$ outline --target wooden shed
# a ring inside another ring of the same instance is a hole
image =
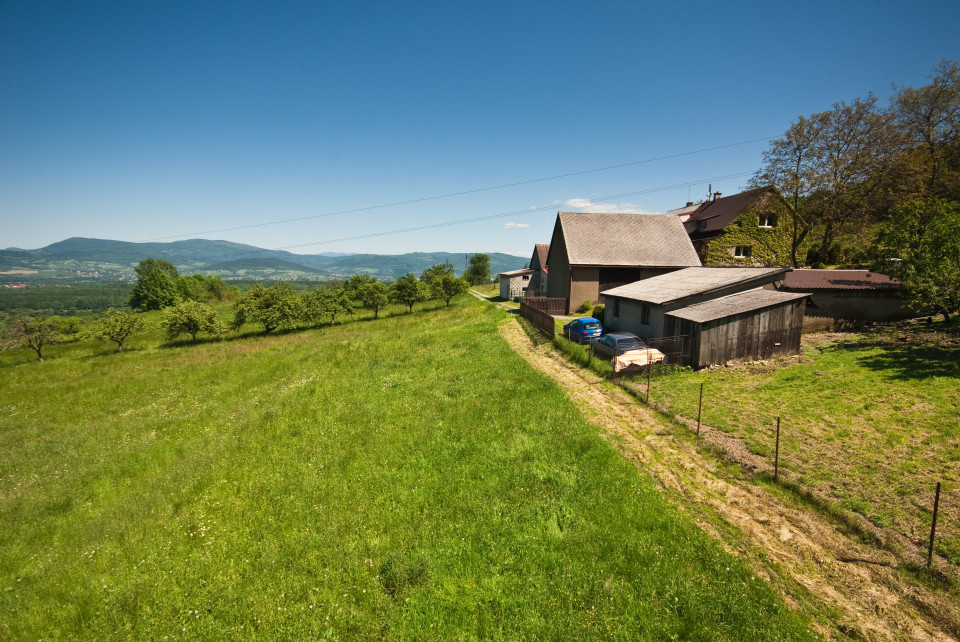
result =
[[[696,369],[733,360],[763,359],[799,353],[806,295],[802,293],[787,293],[760,289],[741,293],[671,311],[665,315],[666,336],[682,335],[688,337],[684,344],[684,362]]]

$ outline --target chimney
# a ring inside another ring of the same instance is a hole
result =
[[[687,201],[689,202],[686,202],[686,207],[689,207],[694,205],[695,204],[691,201]]]
[[[719,199],[721,197],[721,193],[719,192],[714,192],[713,196],[713,200],[715,201]]]

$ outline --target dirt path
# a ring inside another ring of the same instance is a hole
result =
[[[672,500],[691,515],[704,530],[718,538],[728,550],[745,559],[755,573],[770,580],[791,607],[817,612],[822,634],[833,638],[836,631],[867,640],[954,640],[960,631],[960,610],[955,602],[902,579],[894,556],[838,532],[836,526],[811,510],[793,507],[760,486],[724,473],[723,466],[716,458],[702,454],[695,443],[623,391],[586,370],[569,364],[549,343],[535,344],[514,318],[499,327],[504,338],[528,363],[556,380],[585,414],[625,456],[650,473]]]

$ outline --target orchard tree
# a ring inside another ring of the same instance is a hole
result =
[[[898,278],[903,284],[908,305],[919,314],[934,310],[942,314],[949,324],[952,315],[960,311],[960,203],[943,201],[930,202],[913,201],[896,209],[890,219],[881,226],[877,239],[877,260],[874,267],[876,271]]]
[[[121,352],[125,340],[131,335],[144,327],[144,322],[143,318],[132,312],[110,308],[105,314],[88,327],[84,334],[93,340],[107,340],[117,343],[117,352]]]
[[[330,326],[334,324],[337,316],[351,314],[354,309],[354,301],[343,287],[329,287],[316,290],[304,296],[304,308],[305,318],[312,323],[317,323],[329,317]]]
[[[30,348],[37,354],[39,361],[43,361],[42,351],[44,347],[53,344],[59,343],[62,339],[56,324],[47,317],[27,318],[21,317],[8,328],[3,342],[5,348]]]
[[[443,264],[437,264],[423,270],[420,280],[432,288],[434,281],[445,275],[454,276],[454,266],[448,262]]]
[[[373,310],[375,314],[375,319],[378,319],[379,310],[386,306],[390,298],[390,290],[385,284],[379,281],[374,280],[371,282],[366,283],[359,288],[359,298],[362,303],[363,307]]]
[[[275,330],[290,327],[304,316],[304,304],[302,298],[284,281],[273,283],[268,289],[258,284],[240,296],[234,304],[234,318],[233,327],[236,331],[249,320],[263,324],[265,333],[269,333]]]
[[[215,310],[205,303],[191,300],[187,300],[165,310],[163,320],[161,324],[166,331],[166,335],[169,340],[175,339],[181,334],[189,334],[195,343],[198,333],[205,332],[215,336],[221,336],[225,330],[225,326],[218,316]]]
[[[470,285],[474,285],[491,282],[490,256],[486,254],[481,253],[472,255],[469,259],[469,265],[463,276],[463,277]]]
[[[452,299],[456,296],[465,293],[470,288],[464,279],[453,276],[453,274],[444,274],[433,281],[431,289],[434,296],[443,300],[448,307]]]
[[[343,287],[348,296],[354,300],[362,303],[361,298],[361,289],[366,285],[377,281],[369,274],[364,273],[362,274],[354,274],[344,282]]]
[[[422,282],[412,273],[409,273],[396,279],[390,286],[390,297],[396,302],[408,305],[410,314],[412,313],[414,304],[428,299],[430,294],[430,290],[428,286]]]

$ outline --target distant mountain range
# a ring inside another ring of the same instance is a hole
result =
[[[237,243],[196,239],[163,243],[139,243],[75,237],[35,250],[8,248],[0,251],[0,284],[14,282],[61,282],[97,280],[135,280],[134,265],[149,257],[169,260],[184,274],[216,274],[225,279],[312,280],[347,277],[353,274],[365,273],[384,280],[391,280],[409,272],[419,275],[424,269],[436,264],[451,263],[458,275],[464,271],[465,254],[440,252],[421,252],[396,255],[328,253],[303,255],[282,251],[264,249]],[[529,259],[501,253],[490,253],[492,274],[524,267]]]

